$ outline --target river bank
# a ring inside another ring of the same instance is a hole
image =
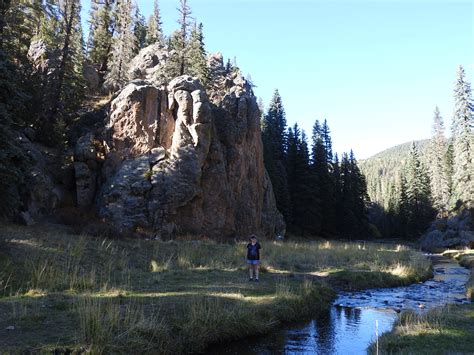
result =
[[[464,354],[474,354],[474,343],[473,339],[474,329],[474,304],[450,304],[432,309],[427,312],[422,313],[408,312],[402,313],[393,330],[383,335],[379,340],[379,353],[428,353],[445,354],[449,353]],[[467,298],[474,302],[474,252],[470,250],[448,250],[442,254],[458,261],[460,265],[470,270],[470,274],[465,289]],[[371,344],[370,353],[376,353],[376,344]]]
[[[334,289],[358,289],[369,286],[376,287],[399,285],[429,278],[431,274],[430,262],[418,253],[399,245],[381,245],[366,243],[320,242],[282,242],[262,241],[263,264],[260,284],[248,282],[245,261],[245,242],[221,244],[208,240],[192,240],[188,237],[178,241],[167,242],[140,240],[111,240],[73,234],[63,226],[36,226],[32,228],[7,225],[0,228],[0,283],[3,293],[0,303],[0,348],[6,351],[51,351],[57,349],[101,353],[112,352],[173,353],[202,351],[211,343],[265,333],[287,322],[300,320],[327,312],[335,296]]]
[[[245,342],[236,342],[216,349],[212,348],[211,354],[243,354],[250,355],[282,353],[351,354],[357,355],[367,354],[367,348],[376,338],[376,334],[382,334],[391,331],[396,323],[402,310],[410,310],[417,313],[432,309],[444,304],[467,304],[465,285],[470,273],[454,261],[445,257],[433,255],[429,257],[433,261],[434,277],[427,281],[394,288],[380,288],[358,291],[340,291],[332,307],[325,312],[316,316],[310,321],[287,326],[267,336],[260,336]],[[412,354],[411,348],[407,347],[405,351]],[[379,353],[391,353],[385,349]]]

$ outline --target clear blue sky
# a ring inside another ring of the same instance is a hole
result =
[[[244,74],[250,74],[256,86],[255,92],[267,105],[275,88],[279,89],[287,114],[287,120],[290,125],[297,121],[310,136],[314,119],[327,119],[332,132],[334,148],[338,153],[352,148],[359,159],[365,158],[391,146],[412,140],[430,138],[434,107],[438,105],[448,128],[450,124],[453,110],[453,86],[458,65],[463,65],[472,84],[474,69],[474,2],[467,0],[400,0],[396,1],[320,0],[189,0],[195,18],[203,24],[207,52],[220,51],[226,59],[235,57]],[[169,34],[178,27],[176,21],[178,0],[159,0],[165,33]],[[137,0],[140,10],[147,16],[152,12],[153,0]],[[90,1],[83,1],[85,13]]]

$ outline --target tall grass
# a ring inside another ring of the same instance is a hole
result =
[[[379,348],[382,354],[400,353],[407,354],[429,353],[450,354],[454,353],[459,354],[470,354],[474,352],[474,343],[472,340],[472,330],[474,326],[474,307],[470,304],[465,305],[449,305],[433,309],[425,313],[420,314],[413,312],[409,312],[403,313],[392,331],[383,335],[379,339]],[[369,349],[369,353],[373,354],[376,353],[375,343]]]
[[[79,317],[79,337],[89,347],[89,351],[93,353],[107,353],[117,351],[121,352],[125,347],[132,349],[137,352],[153,351],[162,352],[169,336],[168,331],[164,325],[163,320],[159,318],[159,314],[154,310],[148,310],[148,314],[146,314],[145,307],[136,301],[128,301],[124,303],[112,298],[101,298],[88,296],[78,297],[76,304],[76,310]]]
[[[267,271],[260,284],[248,283],[245,263],[246,242],[222,244],[207,240],[188,240],[167,242],[139,240],[114,240],[72,235],[45,228],[35,227],[34,232],[27,228],[8,227],[0,232],[0,239],[10,234],[8,257],[11,277],[19,294],[10,311],[21,321],[36,314],[35,308],[44,301],[53,304],[62,302],[54,316],[67,318],[72,328],[77,328],[77,344],[94,353],[134,352],[171,353],[202,351],[208,343],[267,331],[278,324],[313,316],[329,305],[335,294],[333,290],[315,281],[323,271],[331,275],[334,271],[347,270],[367,275],[382,273],[404,280],[413,279],[420,269],[429,270],[429,263],[412,251],[402,246],[384,246],[370,243],[318,242],[284,242],[262,241],[262,269]],[[42,308],[42,316],[50,317],[49,308]],[[348,279],[351,284],[360,282],[349,273]],[[370,278],[364,285],[375,285]],[[34,303],[22,303],[21,299],[27,299]]]

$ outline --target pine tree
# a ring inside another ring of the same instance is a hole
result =
[[[301,131],[296,123],[293,128],[288,130],[287,162],[288,182],[290,195],[291,213],[291,219],[288,223],[288,228],[296,233],[316,235],[319,231],[321,217],[318,209],[319,205],[317,198],[316,186],[313,179],[314,175],[309,163],[309,152],[305,133]]]
[[[311,158],[313,170],[316,176],[315,178],[318,182],[320,193],[320,208],[322,216],[321,231],[322,235],[334,235],[336,231],[336,206],[334,184],[331,173],[332,168],[328,160],[328,153],[326,150],[327,142],[330,143],[329,130],[326,123],[326,132],[327,136],[325,136],[325,132],[317,119],[313,125]],[[332,154],[330,159],[332,160]]]
[[[332,141],[330,135],[330,129],[328,125],[326,118],[321,129],[322,131],[321,133],[325,148],[327,155],[327,164],[331,165],[333,156],[332,145]]]
[[[338,223],[338,231],[344,238],[353,239],[357,236],[357,220],[354,209],[355,204],[353,190],[351,172],[351,165],[349,157],[347,153],[343,153],[341,161],[341,174],[342,196],[341,206],[342,212],[341,220]]]
[[[409,199],[407,193],[407,187],[408,183],[404,173],[401,174],[400,179],[399,195],[397,203],[397,211],[396,226],[395,230],[397,231],[400,236],[406,237],[408,234],[408,223],[410,212],[410,204]]]
[[[188,67],[189,67],[188,71],[191,76],[196,76],[205,87],[209,81],[209,71],[207,65],[206,52],[204,46],[203,29],[202,22],[196,27],[196,22],[193,29],[191,32],[188,53]]]
[[[41,28],[41,24],[44,23],[48,4],[39,1],[23,0],[5,0],[1,2],[1,16],[0,23],[2,35],[2,46],[11,63],[15,64],[17,68],[28,69],[29,65],[27,54],[32,39],[39,34]]]
[[[147,46],[155,43],[159,43],[163,47],[165,43],[165,39],[163,33],[162,27],[161,16],[158,3],[158,0],[154,0],[154,7],[153,14],[149,17],[148,24],[148,28],[146,38],[146,42],[145,40]]]
[[[474,203],[474,179],[472,175],[474,170],[473,153],[474,140],[472,130],[474,126],[474,107],[472,101],[470,83],[466,82],[464,68],[460,65],[457,75],[454,92],[455,106],[455,110],[452,123],[453,151],[453,186],[452,191],[454,200],[452,201],[457,204],[459,201],[471,207]]]
[[[281,97],[277,89],[275,90],[267,111],[262,120],[262,139],[264,146],[264,160],[266,168],[272,183],[278,209],[284,216],[286,221],[290,220],[290,206],[288,184],[286,168],[286,147],[287,143],[286,122],[286,117]]]
[[[447,143],[444,134],[444,127],[443,120],[437,106],[434,113],[433,134],[429,147],[429,167],[432,195],[434,207],[442,214],[448,209],[448,204],[450,195],[448,178],[446,175],[447,171],[446,166]]]
[[[357,232],[359,237],[366,237],[368,232],[367,211],[366,207],[369,200],[367,192],[367,186],[366,182],[365,177],[361,172],[354,154],[351,149],[349,156],[351,179],[351,186],[353,197],[353,211],[356,217],[357,221]]]
[[[25,99],[24,95],[18,91],[20,78],[15,67],[10,61],[0,45],[0,194],[2,201],[0,205],[0,218],[11,217],[16,213],[21,205],[21,192],[25,186],[25,177],[29,169],[29,160],[19,143],[13,129],[17,125],[23,123],[18,120],[20,110],[24,110],[23,104]],[[9,4],[1,3],[0,10],[3,12],[8,9]],[[0,37],[3,37],[4,32],[0,32]]]
[[[181,46],[179,48],[177,45],[176,50],[178,51],[179,63],[180,70],[179,75],[184,75],[186,68],[186,64],[188,53],[188,35],[192,13],[187,0],[180,0],[180,7],[177,9],[181,17],[177,21],[181,28],[179,33],[180,39],[177,43]]]
[[[427,171],[420,162],[419,155],[416,145],[412,143],[409,160],[408,159],[406,170],[406,177],[407,185],[406,192],[409,209],[408,211],[407,230],[407,236],[412,238],[417,237],[422,234],[433,217],[433,211],[431,199],[430,180]]]
[[[164,79],[169,81],[173,78],[181,75],[181,64],[182,66],[181,58],[181,54],[182,49],[185,44],[185,40],[184,40],[180,31],[174,31],[169,38],[168,42],[168,46],[169,56],[165,63],[164,72]]]
[[[145,23],[145,19],[141,13],[137,5],[135,8],[134,19],[134,30],[133,28],[135,39],[135,47],[134,54],[137,54],[140,50],[146,46],[147,28],[146,24]]]
[[[338,212],[338,222],[337,229],[340,234],[346,238],[352,239],[357,238],[367,238],[369,232],[368,229],[367,206],[368,200],[366,183],[365,178],[361,173],[352,149],[350,154],[344,153],[342,157],[340,169],[340,183],[342,193],[339,195],[341,200],[336,202]]]
[[[111,91],[115,91],[123,87],[123,86],[129,79],[129,75],[128,71],[129,65],[134,55],[135,42],[132,27],[132,18],[131,14],[132,8],[132,4],[130,0],[124,0],[117,4],[116,13],[117,24],[116,25],[115,36],[113,40],[113,49],[109,63],[104,85]]]
[[[80,13],[81,7],[80,0],[64,0],[57,8],[61,31],[58,34],[57,39],[59,44],[58,48],[60,55],[58,66],[55,74],[51,81],[50,105],[47,117],[47,125],[43,128],[48,131],[51,127],[54,131],[57,124],[65,118],[65,113],[72,111],[80,101],[75,99],[72,103],[70,100],[80,93],[75,91],[82,88],[81,82],[82,78],[82,66],[84,57],[82,31],[80,17]],[[52,143],[57,143],[55,137]]]
[[[113,37],[115,30],[115,25],[113,13],[113,8],[114,0],[105,0],[102,2],[98,2],[101,0],[94,0],[91,5],[90,25],[88,45],[88,55],[91,62],[97,65],[100,72],[107,72],[109,58],[112,48]]]

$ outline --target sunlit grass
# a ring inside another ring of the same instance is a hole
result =
[[[393,331],[382,336],[379,340],[379,350],[381,354],[390,353],[411,353],[415,354],[422,353],[437,353],[441,354],[462,353],[474,353],[474,343],[472,340],[472,331],[474,328],[474,305],[469,305],[450,305],[433,309],[426,313],[420,314],[412,312],[407,312],[402,314]],[[370,353],[376,353],[375,345],[373,343],[369,350]]]
[[[283,322],[294,321],[313,316],[330,304],[335,293],[327,285],[349,288],[391,285],[395,283],[406,283],[426,277],[430,269],[430,263],[418,254],[401,245],[386,245],[363,242],[353,243],[330,241],[295,241],[275,242],[262,240],[261,283],[248,283],[247,266],[245,262],[246,242],[217,243],[210,240],[193,240],[190,235],[178,241],[118,240],[95,238],[85,235],[75,235],[50,227],[31,228],[4,226],[0,234],[0,241],[6,246],[0,254],[0,263],[6,266],[0,274],[8,283],[8,287],[0,288],[0,310],[9,315],[7,320],[0,320],[0,328],[10,321],[32,330],[27,336],[0,346],[15,351],[24,350],[11,344],[24,344],[25,348],[33,346],[40,347],[64,339],[64,344],[96,353],[110,353],[122,349],[138,352],[173,353],[203,351],[208,343],[218,340],[232,339],[251,334],[262,333]],[[60,337],[54,331],[41,333],[39,328],[44,320],[54,324],[63,324]],[[43,351],[51,351],[52,347],[42,347]],[[21,333],[11,333],[18,337]]]

